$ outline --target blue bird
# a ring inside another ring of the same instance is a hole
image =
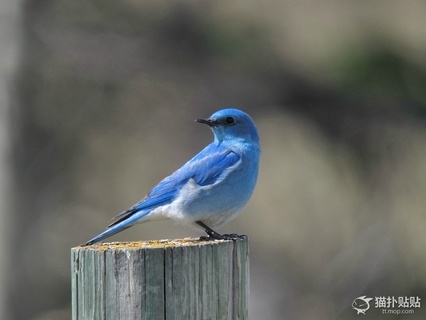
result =
[[[88,245],[99,242],[138,223],[154,220],[171,219],[179,223],[192,225],[203,228],[208,236],[199,239],[228,239],[237,240],[240,236],[233,234],[222,235],[211,229],[221,225],[236,217],[252,195],[257,180],[260,154],[259,138],[255,124],[249,115],[237,109],[224,109],[214,113],[210,118],[194,120],[207,125],[212,129],[214,136],[214,141],[176,171],[164,179],[149,192],[147,196],[133,206],[117,215],[107,229],[86,243]]]

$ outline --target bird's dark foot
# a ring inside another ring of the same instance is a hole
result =
[[[211,241],[218,240],[209,236],[201,236],[200,238],[199,236],[199,241]]]
[[[200,221],[195,222],[202,227],[203,227],[208,236],[203,236],[198,239],[201,241],[224,240],[232,240],[234,241],[241,240],[247,237],[248,236],[243,235],[233,234],[224,234],[222,235],[218,233],[212,229],[202,222]]]
[[[204,236],[200,237],[200,240],[205,241],[223,240],[224,239],[223,236],[213,230],[209,229],[207,229],[205,230],[208,235],[209,236]]]
[[[230,234],[225,234],[221,235],[216,233],[214,236],[208,235],[210,236],[202,236],[198,239],[201,241],[205,241],[224,240],[229,240],[236,241],[245,239],[247,237],[246,235]]]
[[[239,235],[234,233],[232,234],[225,234],[221,235],[221,238],[224,240],[234,240],[232,241],[242,240],[246,238],[248,236],[244,235]]]

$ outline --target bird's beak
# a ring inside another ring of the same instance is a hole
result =
[[[202,118],[200,119],[196,119],[195,121],[199,123],[206,124],[211,127],[212,127],[218,124],[218,122],[209,118],[207,119]]]

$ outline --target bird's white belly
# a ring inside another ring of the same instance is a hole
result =
[[[227,183],[207,186],[201,186],[197,184],[191,179],[180,192],[177,197],[167,209],[167,217],[183,224],[191,224],[197,221],[201,221],[211,227],[219,226],[236,217],[251,196],[252,189],[246,188],[244,184],[238,186],[227,181]]]

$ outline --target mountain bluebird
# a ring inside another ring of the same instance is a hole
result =
[[[226,109],[216,112],[208,119],[197,119],[196,122],[208,125],[212,129],[215,140],[175,172],[164,179],[148,193],[148,195],[135,205],[117,215],[107,229],[86,243],[88,245],[101,241],[138,223],[154,220],[171,219],[183,224],[190,224],[204,229],[208,236],[199,239],[229,239],[236,240],[240,237],[235,234],[227,234],[221,235],[212,229],[225,223],[234,218],[245,205],[251,196],[257,180],[260,152],[259,137],[254,123],[248,114],[236,109]]]

